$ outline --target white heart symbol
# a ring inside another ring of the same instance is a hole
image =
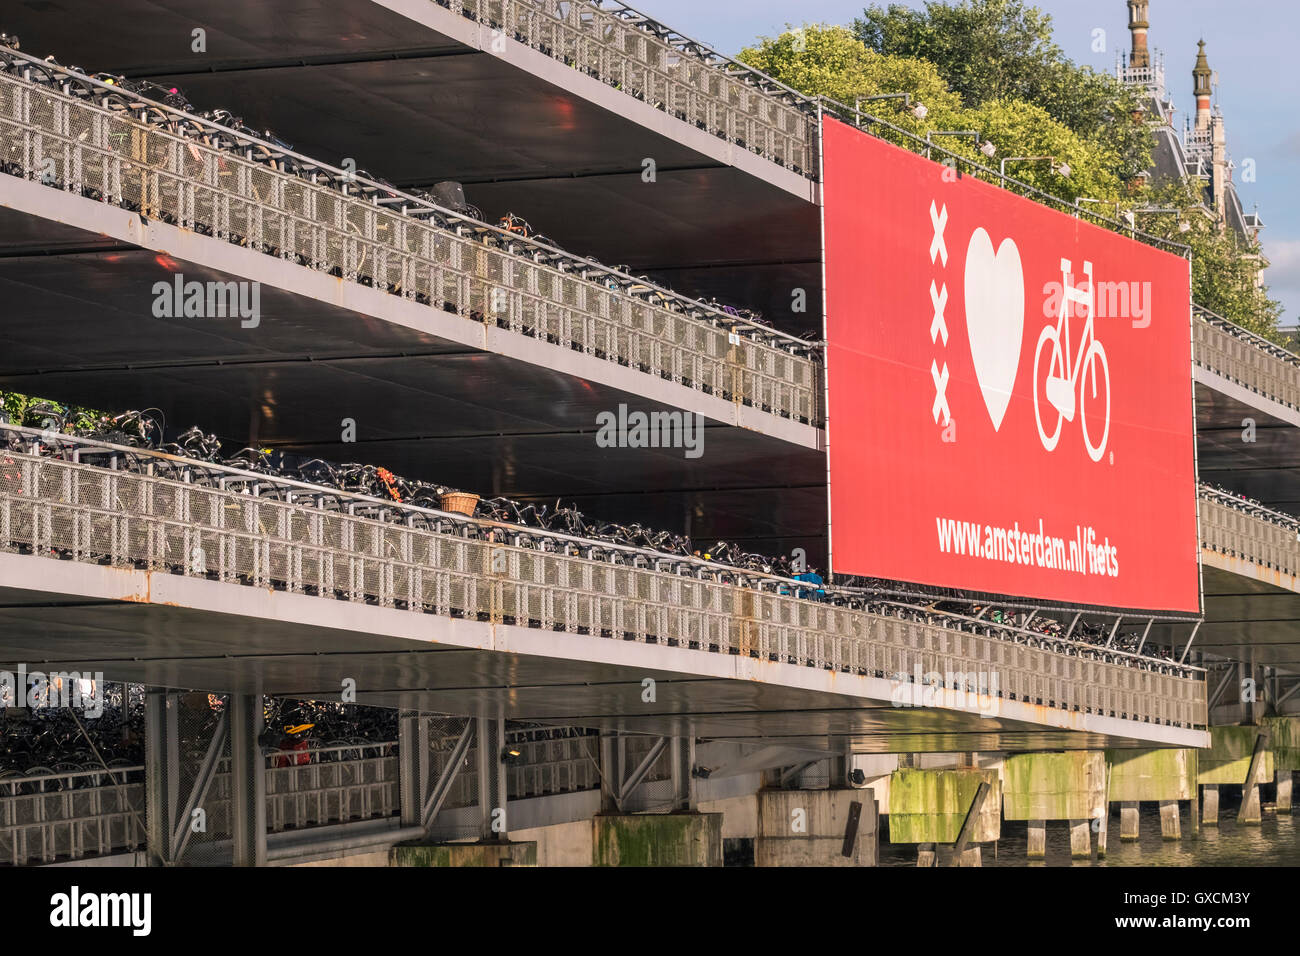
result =
[[[1016,380],[1023,336],[1024,316],[1024,287],[1022,266],[1017,246],[1011,238],[1004,239],[995,255],[990,237],[983,228],[977,228],[972,235],[966,253],[964,283],[967,332],[976,375],[995,430],[999,429],[1006,412]]]

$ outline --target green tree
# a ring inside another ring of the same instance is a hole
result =
[[[1048,194],[1072,201],[1080,196],[1116,202],[1125,190],[1116,171],[1114,154],[1103,145],[1083,138],[1049,115],[1045,109],[1035,104],[1017,100],[991,100],[971,112],[972,122],[999,150],[990,165],[998,166],[1002,158],[1050,156],[1055,158],[1056,164],[1040,161],[1020,161],[1009,163],[1006,168],[1009,176],[1027,183]],[[1057,167],[1063,163],[1069,166],[1069,177],[1063,175]]]
[[[1069,61],[1052,39],[1052,17],[1020,0],[963,0],[958,4],[929,0],[921,11],[893,2],[886,9],[874,3],[854,24],[854,31],[869,49],[881,54],[927,60],[968,108],[977,108],[994,101],[1032,103],[1078,135],[1105,145],[1115,162],[1115,173],[1120,180],[1130,180],[1149,166],[1152,144],[1140,114],[1141,103],[1136,93],[1113,78]]]
[[[1224,227],[1207,213],[1198,186],[1185,183],[1167,183],[1144,192],[1141,204],[1133,214],[1135,225],[1144,232],[1188,245],[1192,250],[1192,295],[1197,304],[1284,346],[1287,340],[1278,330],[1277,324],[1282,312],[1282,304],[1269,296],[1267,288],[1256,285],[1257,259],[1262,254],[1258,242],[1245,243],[1231,230]],[[1143,208],[1155,207],[1166,212],[1142,212]]]
[[[791,28],[776,38],[761,37],[759,43],[742,51],[737,58],[809,96],[824,96],[852,107],[859,98],[888,94],[909,93],[930,112],[923,122],[902,108],[901,99],[863,104],[863,108],[921,136],[930,128],[951,128],[964,117],[965,110],[960,98],[952,93],[933,65],[920,59],[881,55],[866,48],[848,27],[808,23],[802,27]]]
[[[69,405],[52,400],[17,392],[0,390],[0,406],[8,423],[30,427],[44,427],[37,406],[47,406],[63,416],[66,422],[65,430],[69,432],[88,429],[106,417],[104,412],[81,407]]]
[[[1015,163],[1007,173],[1053,195],[1071,200],[1080,195],[1117,201],[1122,192],[1117,156],[1107,145],[1085,139],[1049,115],[1041,106],[1017,100],[990,100],[973,109],[965,106],[933,65],[924,60],[878,53],[868,48],[847,27],[810,24],[773,38],[760,38],[759,44],[743,51],[738,58],[805,94],[825,96],[848,105],[873,96],[908,92],[929,110],[923,120],[904,109],[902,100],[864,102],[862,108],[921,138],[933,130],[975,129],[994,143],[999,153],[991,160],[978,152],[974,139],[947,137],[935,143],[979,163],[998,167],[1001,157],[1050,156],[1071,167],[1068,179],[1047,163]],[[873,132],[889,135],[878,127]]]

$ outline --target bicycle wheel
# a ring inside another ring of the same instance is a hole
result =
[[[1064,378],[1068,375],[1064,365],[1064,357],[1056,327],[1046,326],[1040,335],[1035,352],[1033,383],[1033,402],[1036,422],[1040,439],[1046,451],[1052,451],[1059,440],[1064,416],[1060,409],[1056,408],[1047,397],[1046,390],[1047,381],[1051,378]],[[1043,411],[1043,404],[1056,413],[1055,424],[1050,436],[1044,426]],[[1040,367],[1044,346],[1050,343],[1052,351],[1046,373],[1040,380]]]
[[[1109,433],[1111,406],[1111,394],[1107,359],[1103,347],[1094,339],[1090,345],[1084,360],[1084,367],[1081,384],[1080,405],[1081,424],[1086,448],[1091,459],[1095,462],[1100,460],[1105,451]],[[1101,413],[1101,432],[1099,440],[1094,441],[1093,433],[1096,429],[1099,409]],[[1093,406],[1092,429],[1089,424],[1089,404]]]

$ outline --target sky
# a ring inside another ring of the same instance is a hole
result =
[[[1272,296],[1284,303],[1282,326],[1300,324],[1300,143],[1300,70],[1296,62],[1300,30],[1299,0],[1149,0],[1150,47],[1165,54],[1166,86],[1178,110],[1174,123],[1181,133],[1183,120],[1195,107],[1192,76],[1199,38],[1205,40],[1209,64],[1219,75],[1218,101],[1224,116],[1229,153],[1237,166],[1234,176],[1245,211],[1257,209],[1266,227],[1261,235],[1264,254],[1272,262],[1264,277]],[[682,0],[630,0],[640,11],[727,55],[733,55],[760,36],[771,36],[804,22],[848,24],[869,4],[866,0]],[[1113,73],[1117,52],[1130,49],[1125,0],[1036,0],[1035,5],[1052,16],[1056,42],[1075,63]],[[1246,159],[1254,159],[1255,182],[1241,181]],[[1093,52],[1094,30],[1104,30],[1105,52]],[[918,8],[925,4],[912,0],[906,5]]]

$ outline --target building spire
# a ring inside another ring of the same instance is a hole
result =
[[[1147,41],[1147,36],[1149,27],[1148,14],[1148,0],[1127,0],[1127,5],[1129,9],[1129,27],[1132,37],[1132,43],[1129,64],[1129,68],[1145,68],[1150,66],[1150,57]]]
[[[1212,73],[1208,63],[1205,51],[1205,41],[1201,39],[1198,43],[1198,54],[1193,72],[1195,86],[1194,93],[1196,98],[1197,106],[1195,129],[1202,130],[1209,126],[1211,117]]]

